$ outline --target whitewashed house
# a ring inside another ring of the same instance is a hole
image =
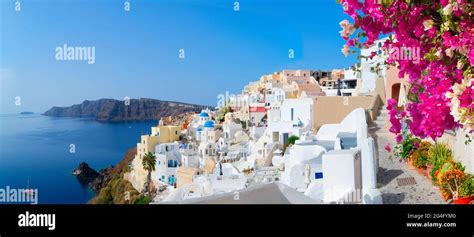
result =
[[[361,80],[360,93],[367,93],[375,91],[376,85],[376,81],[379,77],[386,78],[386,67],[384,63],[383,63],[386,59],[387,56],[382,50],[383,43],[389,38],[384,38],[374,42],[374,45],[368,48],[361,49],[361,56],[363,56],[360,63],[360,78]],[[377,72],[372,69],[379,63],[380,65],[380,70],[381,71]],[[368,58],[373,52],[378,53],[372,59]]]
[[[222,126],[223,132],[223,137],[225,141],[228,141],[234,138],[234,134],[235,136],[236,132],[241,131],[243,130],[241,124],[233,123],[229,123],[231,124],[226,124]]]
[[[281,107],[281,113],[279,121],[268,121],[268,133],[271,134],[272,141],[274,142],[278,141],[283,144],[286,144],[289,136],[293,135],[297,136],[301,136],[303,132],[311,130],[312,126],[313,117],[312,108],[313,100],[310,98],[301,98],[297,99],[286,99],[283,103]]]
[[[205,142],[201,142],[199,145],[198,149],[199,155],[203,158],[207,158],[216,156],[216,147],[214,143]]]
[[[185,147],[180,149],[181,157],[181,163],[183,167],[188,167],[199,168],[199,161],[200,157],[198,151],[198,146],[194,143],[190,143],[185,146]]]
[[[318,145],[314,140],[306,139],[304,135],[300,140],[297,140],[295,144],[288,148],[288,150],[283,157],[284,166],[284,170],[282,173],[281,181],[285,184],[296,189],[305,190],[312,181],[320,177],[317,175],[322,173],[322,155],[328,151],[322,146]]]
[[[176,172],[178,167],[181,163],[181,154],[179,150],[179,145],[176,141],[175,143],[165,143],[159,144],[155,146],[155,153],[156,159],[155,170],[151,174],[152,180],[157,181],[162,184],[175,185],[176,181]]]

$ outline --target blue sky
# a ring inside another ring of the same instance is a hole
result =
[[[28,0],[21,0],[21,12],[15,12],[15,0],[0,0],[0,113],[14,113],[22,111],[43,112],[53,106],[66,106],[100,98],[151,98],[211,105],[216,105],[218,93],[238,93],[250,81],[258,80],[260,76],[284,69],[328,69],[349,67],[357,61],[354,57],[345,58],[340,51],[344,43],[339,34],[339,22],[347,17],[342,11],[342,7],[333,0],[240,0],[240,12],[233,11],[234,0],[176,0],[172,1],[146,0],[130,0],[131,12],[124,12],[124,0]],[[66,43],[70,46],[95,47],[95,64],[88,64],[84,61],[55,61],[55,49]],[[295,49],[295,59],[288,59],[288,49]],[[178,58],[179,49],[185,49],[185,60]],[[15,96],[21,96],[21,106],[15,106]]]

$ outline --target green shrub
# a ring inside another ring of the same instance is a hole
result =
[[[102,189],[98,195],[92,203],[101,204],[128,204],[133,203],[139,198],[140,194],[137,190],[134,189],[132,184],[128,181],[121,178],[116,178],[111,180],[110,180],[106,187],[102,188]]]
[[[436,172],[441,168],[441,164],[437,163],[438,164],[435,164],[429,175],[431,175],[432,179],[434,183],[437,183],[438,179],[437,181]]]
[[[97,200],[97,204],[112,204],[113,202],[113,198],[111,194],[111,188],[109,186],[105,186],[107,187],[102,188],[98,195]]]
[[[217,118],[216,119],[220,122],[224,122],[225,120],[225,115],[228,113],[233,112],[231,107],[227,105],[222,107],[221,107],[218,112]]]
[[[413,165],[417,168],[426,168],[427,166],[429,156],[429,152],[432,146],[432,144],[431,143],[427,141],[422,141],[418,146],[412,153],[409,158],[413,160]]]
[[[438,177],[436,177],[436,174],[438,170],[442,173],[443,173],[452,168],[452,164],[449,164],[445,166],[446,163],[452,163],[453,158],[452,157],[452,152],[448,145],[445,143],[439,143],[437,142],[429,149],[428,154],[428,163],[432,165],[434,167],[433,168],[430,174],[433,179],[433,180],[436,184],[438,181]]]
[[[428,161],[431,165],[436,166],[441,166],[445,163],[452,160],[452,152],[448,145],[445,143],[435,143],[435,145],[431,147],[431,148],[428,153],[429,153],[429,157]]]
[[[151,198],[149,196],[145,196],[143,195],[141,196],[134,201],[134,204],[139,204],[137,205],[145,204],[149,204],[151,202]]]
[[[131,172],[131,168],[130,165],[126,165],[123,170],[122,173],[127,173]]]
[[[459,188],[458,193],[458,197],[465,198],[472,197],[474,194],[474,183],[473,178],[471,175],[467,175],[467,177]]]
[[[416,148],[415,142],[419,144],[422,141],[418,138],[417,138],[410,134],[408,134],[402,142],[399,152],[399,155],[403,160],[407,160]]]
[[[293,135],[289,137],[288,140],[288,144],[293,145],[295,144],[296,140],[299,140],[299,137],[294,135]]]

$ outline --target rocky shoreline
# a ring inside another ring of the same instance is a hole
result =
[[[134,193],[135,200],[140,199],[141,197],[138,191],[136,191],[128,181],[123,179],[123,173],[128,172],[129,166],[137,152],[135,147],[128,149],[121,160],[115,165],[110,165],[109,167],[103,168],[97,171],[92,168],[86,163],[82,162],[73,170],[73,174],[83,185],[87,185],[96,193],[95,197],[88,201],[89,204],[94,204],[117,203],[117,199],[119,203],[123,203],[122,197],[114,197],[122,192],[127,191]],[[162,118],[164,124],[168,125],[185,126],[190,123],[194,115],[194,112],[185,112],[174,116],[168,116]],[[116,191],[118,185],[120,190],[121,191]]]
[[[72,174],[76,176],[80,183],[84,185],[89,185],[93,181],[99,176],[99,173],[88,165],[87,163],[83,161],[78,166],[78,167],[73,170]]]
[[[97,197],[103,188],[107,186],[111,180],[119,178],[121,174],[125,171],[130,163],[133,159],[136,153],[136,148],[135,147],[128,149],[123,158],[119,163],[114,166],[110,165],[109,167],[100,169],[98,172],[92,168],[85,162],[81,162],[78,167],[74,169],[72,173],[82,184],[87,185],[96,193],[96,197],[92,198],[94,199]]]

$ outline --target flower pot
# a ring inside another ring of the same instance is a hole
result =
[[[417,173],[419,173],[421,175],[426,176],[426,168],[416,168]]]
[[[426,170],[427,176],[430,181],[433,181],[433,176],[432,178],[431,174],[433,167],[432,165],[427,165],[427,169]]]
[[[440,170],[438,170],[435,172],[435,176],[437,180],[436,184],[439,185],[440,185],[440,177],[439,176]]]
[[[467,197],[463,198],[458,198],[454,200],[453,201],[454,204],[462,205],[462,204],[466,205],[467,204],[472,204],[470,203],[474,200],[473,199],[472,197]]]
[[[415,170],[416,169],[413,164],[413,160],[409,159],[407,159],[407,163],[408,169],[413,170]]]

